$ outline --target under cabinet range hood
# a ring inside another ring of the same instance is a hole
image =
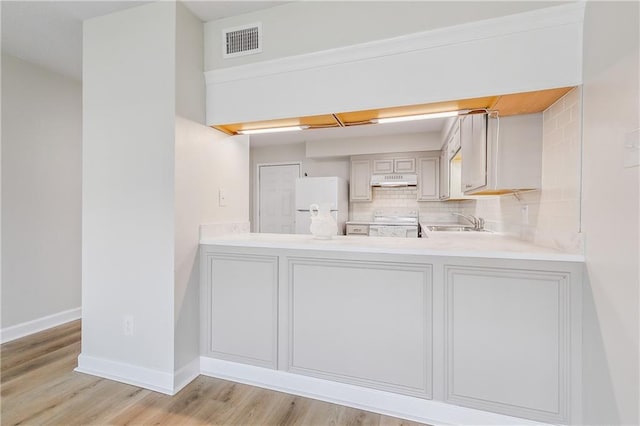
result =
[[[376,187],[398,187],[417,186],[417,174],[375,174],[371,176],[371,186]]]

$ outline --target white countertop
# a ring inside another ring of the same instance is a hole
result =
[[[199,243],[209,245],[287,249],[318,250],[418,255],[493,258],[556,261],[584,262],[584,255],[565,253],[558,250],[539,246],[510,237],[499,234],[484,232],[430,232],[427,238],[407,238],[352,236],[336,236],[328,240],[315,239],[312,235],[288,234],[267,234],[251,233],[233,234],[210,238],[202,238]]]
[[[384,221],[349,221],[345,223],[348,225],[369,225],[367,226],[376,225],[382,225],[403,226],[418,226],[420,225],[416,222],[412,223],[408,222],[400,223],[402,222]]]

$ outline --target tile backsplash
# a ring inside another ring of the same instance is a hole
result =
[[[542,184],[540,190],[520,193],[518,198],[513,195],[480,199],[476,202],[474,214],[485,218],[487,228],[493,230],[506,233],[537,244],[576,253],[582,252],[582,237],[580,233],[581,137],[581,89],[577,88],[572,90],[543,112]]]
[[[374,187],[372,190],[372,201],[361,203],[350,203],[350,220],[359,221],[371,221],[375,212],[393,213],[418,212],[421,222],[438,223],[457,223],[459,218],[450,213],[455,212],[466,214],[473,214],[475,207],[475,200],[435,202],[417,202],[417,187],[395,188]]]

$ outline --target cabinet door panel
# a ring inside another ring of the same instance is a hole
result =
[[[394,173],[416,173],[416,162],[415,158],[399,158],[394,160]]]
[[[448,150],[446,145],[441,152],[439,166],[439,199],[444,200],[449,199],[450,194],[450,190],[449,185],[450,185],[449,172],[450,166],[448,156]]]
[[[371,180],[371,164],[369,160],[351,160],[351,167],[350,192],[350,201],[372,201]]]
[[[486,114],[473,114],[461,118],[460,132],[462,155],[462,188],[465,193],[486,186],[487,182],[487,147],[486,118]]]
[[[567,349],[569,345],[568,298],[568,274],[535,271],[445,266],[446,310],[446,400],[455,404],[550,422],[566,421],[568,398],[566,384],[568,380]]]
[[[292,258],[289,263],[290,317],[290,371],[298,373],[423,397],[431,397],[431,311],[432,297],[431,282],[432,270],[430,265],[355,261],[298,259]]]
[[[228,255],[216,254],[207,257],[208,266],[207,289],[207,323],[206,350],[209,355],[218,358],[266,367],[277,368],[277,292],[278,286],[277,257],[249,255]]]
[[[379,159],[377,160],[373,160],[373,174],[389,174],[394,172],[394,159]]]
[[[430,201],[439,200],[439,158],[435,157],[419,158],[419,177],[420,179],[418,189],[418,201]]]

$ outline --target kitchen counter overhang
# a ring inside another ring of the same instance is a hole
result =
[[[202,238],[199,244],[206,245],[281,249],[332,251],[345,252],[410,255],[447,256],[478,258],[511,259],[574,262],[584,262],[584,255],[574,254],[539,246],[501,234],[486,232],[438,232],[428,234],[427,238],[364,237],[358,236],[336,236],[328,240],[315,239],[312,235],[288,234],[262,234],[256,233],[234,234],[210,238]]]

